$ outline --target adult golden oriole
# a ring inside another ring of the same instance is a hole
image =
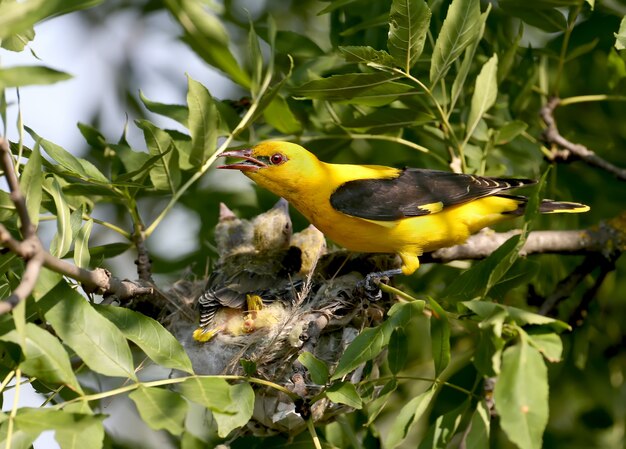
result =
[[[508,195],[500,192],[536,183],[529,179],[493,178],[426,169],[409,168],[399,169],[384,166],[339,164],[324,163],[300,145],[286,142],[266,142],[249,149],[222,152],[221,156],[239,158],[238,162],[217,167],[223,169],[238,169],[259,185],[286,199],[331,240],[350,250],[360,252],[395,253],[402,259],[401,269],[388,271],[383,275],[412,274],[419,266],[419,256],[425,252],[462,243],[472,234],[483,228],[524,213],[526,197]],[[539,210],[543,213],[568,212],[586,212],[590,207],[579,203],[542,200]]]

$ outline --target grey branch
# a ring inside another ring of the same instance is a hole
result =
[[[522,255],[542,253],[571,254],[583,254],[598,253],[609,257],[613,252],[626,250],[626,213],[613,219],[602,223],[598,226],[590,229],[580,230],[554,231],[535,231],[530,233],[521,251]],[[482,259],[488,256],[507,240],[521,231],[517,230],[499,233],[487,229],[470,237],[464,244],[438,250],[432,253],[426,254],[420,258],[424,262],[444,263],[456,260]]]
[[[543,136],[546,142],[551,145],[556,145],[562,149],[560,150],[553,149],[552,156],[552,160],[561,160],[566,161],[573,157],[582,160],[590,165],[600,168],[612,174],[622,181],[626,181],[626,169],[618,167],[600,157],[593,151],[583,145],[571,142],[562,136],[559,131],[554,116],[554,111],[560,103],[559,97],[553,97],[540,109],[540,115],[547,127],[544,132]]]

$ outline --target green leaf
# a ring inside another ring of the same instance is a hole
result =
[[[494,105],[496,100],[498,91],[497,80],[497,71],[498,57],[495,53],[483,66],[476,80],[474,92],[472,97],[469,115],[467,122],[467,139],[471,136],[485,113]]]
[[[23,348],[24,358],[23,362],[20,364],[20,368],[29,376],[38,378],[45,382],[49,382],[55,384],[62,384],[67,386],[72,390],[82,394],[82,390],[78,382],[74,373],[67,353],[59,341],[48,332],[32,323],[26,323],[25,332],[26,336]],[[1,336],[2,341],[9,341],[19,345],[21,339],[15,330]]]
[[[385,11],[385,13],[362,20],[358,22],[352,26],[342,30],[339,35],[343,37],[347,37],[352,36],[363,30],[372,30],[378,27],[389,26],[389,13]],[[393,58],[391,64],[393,67]]]
[[[129,395],[130,398],[135,404],[143,421],[153,429],[158,430],[165,430],[172,434],[177,436],[181,435],[184,430],[184,423],[188,407],[188,403],[177,393],[161,388],[148,388],[141,386]]]
[[[191,401],[202,405],[216,412],[235,414],[239,407],[232,397],[231,386],[223,379],[216,377],[192,377],[177,385],[177,390],[184,396]]]
[[[313,80],[293,89],[292,93],[297,96],[311,98],[329,100],[346,100],[361,96],[366,96],[371,93],[372,89],[379,89],[391,95],[397,95],[411,90],[411,86],[392,82],[400,77],[382,72],[376,73],[359,73],[336,75],[330,77],[317,80]]]
[[[468,430],[463,436],[462,445],[465,449],[481,449],[489,447],[490,435],[490,423],[491,421],[487,407],[484,401],[480,401],[471,419]]]
[[[486,318],[483,318],[479,325],[480,330],[479,339],[473,359],[473,364],[482,375],[486,377],[495,377],[500,373],[502,351],[505,345],[505,341],[502,335],[502,331],[504,323],[507,318],[506,312],[502,309],[495,309],[491,315]]]
[[[356,409],[361,409],[363,405],[361,398],[358,393],[355,386],[351,382],[345,381],[347,382],[339,382],[332,385],[325,391],[326,396],[333,402],[339,404],[344,404]]]
[[[461,422],[463,415],[470,406],[470,400],[465,400],[461,405],[438,417],[435,421],[429,428],[421,442],[418,449],[436,449],[448,447],[448,444],[456,432]]]
[[[61,258],[65,256],[69,250],[72,242],[71,213],[63,194],[62,189],[56,176],[52,178],[46,179],[46,183],[53,198],[57,212],[57,231],[50,245],[50,253],[54,256]]]
[[[408,73],[415,64],[422,53],[426,36],[428,31],[431,16],[431,12],[426,3],[422,0],[393,0],[389,17],[389,32],[387,46],[391,55],[394,59],[396,64]]]
[[[88,246],[90,234],[93,226],[93,219],[88,219],[80,229],[76,237],[75,241],[73,259],[76,266],[83,268],[89,268],[90,259],[89,246]]]
[[[248,38],[248,47],[250,56],[251,74],[251,85],[250,89],[253,99],[257,99],[258,97],[263,74],[263,57],[260,46],[258,37],[255,30],[252,20],[250,19]]]
[[[470,70],[474,65],[476,52],[484,32],[485,26],[490,10],[490,6],[489,4],[487,11],[481,14],[476,38],[472,42],[465,50],[463,60],[458,69],[458,71],[451,88],[451,104],[450,108],[453,109],[457,102],[465,86],[465,83]]]
[[[500,424],[510,441],[514,443],[521,449],[538,449],[542,447],[542,436],[548,421],[548,380],[547,369],[540,353],[534,348],[522,337],[518,343],[506,349],[503,354],[502,368],[495,387],[494,396],[497,411],[500,417]]]
[[[358,117],[345,120],[342,124],[345,128],[366,131],[383,133],[409,127],[419,126],[433,121],[434,117],[429,114],[412,109],[403,109],[392,107],[382,107],[376,109],[374,112]]]
[[[432,353],[436,376],[440,375],[450,362],[450,323],[446,311],[433,299],[429,297],[429,304],[433,312],[430,319],[430,329]]]
[[[370,64],[391,68],[394,64],[394,59],[390,54],[383,50],[375,50],[374,48],[367,46],[340,46],[338,48],[341,54],[343,55],[347,62],[352,62]]]
[[[253,413],[255,396],[252,387],[246,382],[231,386],[231,395],[233,403],[237,405],[235,413],[225,413],[215,410],[213,412],[213,416],[217,423],[218,429],[218,436],[225,439],[231,431],[247,424],[251,418]]]
[[[147,120],[137,120],[135,124],[143,131],[145,140],[149,151],[152,156],[160,156],[154,162],[154,164],[150,171],[150,178],[155,187],[160,190],[175,192],[180,182],[181,176],[178,161],[178,156],[176,152],[174,143],[170,135]]]
[[[5,49],[10,51],[19,52],[23,51],[26,46],[35,38],[35,32],[32,27],[24,29],[21,33],[17,33],[4,39],[0,39],[0,46]]]
[[[29,433],[19,430],[13,430],[10,441],[7,441],[8,432],[7,432],[9,421],[7,420],[0,425],[0,447],[4,448],[19,449],[32,449],[34,441],[37,439],[40,433]]]
[[[61,449],[100,449],[103,447],[104,435],[104,427],[101,418],[93,419],[91,424],[87,424],[83,427],[76,429],[70,426],[62,429],[56,429],[55,434],[55,438],[61,447]],[[75,403],[64,406],[63,411],[67,413],[69,412],[93,415],[93,413],[85,401],[84,403]]]
[[[301,353],[298,357],[298,361],[307,368],[311,379],[315,384],[320,385],[324,385],[328,382],[329,378],[329,372],[326,363],[318,359],[314,355],[307,351]]]
[[[28,214],[34,226],[38,227],[42,195],[42,183],[43,179],[42,162],[39,144],[35,143],[28,160],[20,177],[20,188],[25,196]]]
[[[390,427],[384,446],[387,449],[392,449],[399,446],[406,438],[409,431],[418,419],[422,417],[428,408],[436,390],[430,387],[427,391],[415,397],[403,406],[396,416]]]
[[[431,61],[430,74],[431,85],[436,85],[446,74],[450,67],[466,48],[472,44],[479,36],[482,25],[480,14],[480,4],[479,0],[453,0],[449,8],[444,22],[435,44]]]
[[[517,259],[519,250],[523,246],[523,242],[518,235],[512,237],[503,244],[487,258],[475,264],[471,269],[464,272],[453,280],[446,288],[443,293],[442,297],[458,300],[465,300],[485,296],[492,286],[496,284]]]
[[[104,0],[31,0],[23,2],[10,2],[8,1],[0,2],[0,40],[12,35],[25,32],[38,22],[49,17],[65,14],[74,11],[94,6],[102,2]]]
[[[555,363],[562,360],[563,346],[561,338],[556,333],[541,333],[533,332],[531,328],[528,333],[529,342],[533,346],[550,362]]]
[[[522,3],[517,0],[504,0],[499,2],[499,6],[508,14],[519,19],[528,24],[547,32],[557,32],[564,31],[567,27],[567,20],[563,14],[557,9],[548,7],[540,8]]]
[[[66,73],[42,66],[17,66],[19,67],[0,68],[0,89],[12,87],[21,87],[31,85],[45,85],[54,83],[72,78],[72,76]]]
[[[18,410],[15,419],[15,425],[16,429],[31,434],[38,434],[47,430],[70,430],[74,432],[83,432],[96,423],[101,423],[104,417],[91,414],[77,413],[70,413],[65,411],[48,408],[31,408],[23,407]]]
[[[216,151],[219,123],[220,120],[218,111],[214,100],[207,89],[200,83],[187,76],[188,80],[188,85],[187,102],[189,111],[188,122],[188,127],[191,135],[192,143],[191,152],[189,157],[192,164],[199,166],[203,164],[210,155]]]
[[[505,124],[497,130],[496,142],[499,146],[507,143],[511,141],[526,130],[529,125],[523,121],[515,120]]]
[[[72,175],[85,180],[100,183],[107,185],[111,182],[90,162],[84,159],[77,158],[60,146],[42,138],[30,128],[24,127],[31,136],[35,142],[40,144],[49,156]]]
[[[184,105],[168,104],[155,102],[150,100],[140,90],[139,97],[143,104],[149,111],[169,118],[187,127],[189,112],[188,108]]]
[[[180,370],[189,373],[193,372],[192,364],[184,349],[177,339],[173,336],[157,321],[145,315],[125,308],[112,306],[95,306],[96,310],[116,326],[126,338],[132,341],[154,361],[160,365],[168,368]]]
[[[508,306],[486,301],[464,301],[460,305],[472,311],[481,319],[485,319],[493,316],[501,310],[505,312],[510,319],[520,326],[529,325],[534,325],[547,326],[558,332],[566,330],[571,330],[571,327],[566,323],[562,321],[542,315],[536,314],[532,312],[514,307]]]
[[[360,364],[370,360],[377,356],[384,348],[388,343],[392,333],[396,327],[403,327],[414,317],[423,313],[424,301],[415,301],[410,303],[396,304],[388,311],[390,318],[380,325],[376,327],[366,329],[354,339],[346,349],[339,362],[334,373],[330,380],[337,380],[357,368]]]
[[[222,21],[208,12],[205,7],[204,2],[200,0],[172,0],[165,3],[185,31],[183,39],[197,54],[209,64],[227,74],[232,80],[247,89],[250,89],[251,81],[249,75],[241,68],[229,49],[229,37]]]
[[[621,50],[626,49],[626,16],[624,16],[621,21],[618,33],[614,33],[615,39],[616,37],[616,41],[614,45],[617,50]]]
[[[266,122],[271,125],[280,132],[284,134],[300,134],[302,131],[302,126],[291,110],[286,100],[279,95],[276,95],[262,113]]]
[[[38,302],[46,318],[62,341],[76,352],[82,359],[88,367],[97,372],[109,376],[136,379],[131,352],[127,342],[122,333],[109,321],[96,312],[82,296],[64,282],[60,283]]]
[[[397,326],[393,331],[390,337],[389,343],[388,345],[387,360],[391,373],[396,375],[403,369],[406,364],[408,349],[408,340],[403,328]]]

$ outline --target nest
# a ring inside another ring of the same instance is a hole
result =
[[[239,219],[223,205],[215,235],[220,260],[207,281],[180,281],[165,294],[178,310],[168,316],[165,324],[185,347],[197,374],[246,374],[282,385],[298,394],[304,404],[324,386],[314,385],[297,356],[306,351],[326,363],[332,371],[346,348],[363,328],[379,324],[383,319],[389,297],[373,303],[365,297],[359,283],[364,273],[391,268],[397,261],[391,256],[357,256],[344,251],[327,252],[323,235],[312,226],[293,236],[286,202],[282,199],[275,207],[251,220]],[[269,388],[257,388],[254,416],[247,429],[256,434],[282,433],[295,434],[306,427],[301,411],[296,411],[293,401],[283,394]],[[218,302],[208,328],[214,335],[206,342],[199,342],[192,336],[198,328],[197,299],[206,291]],[[322,400],[316,402],[309,411],[315,421],[328,421],[338,412],[346,412],[345,407]],[[245,311],[245,300],[251,293],[263,299],[264,306],[261,311]],[[363,369],[358,369],[350,375],[352,383],[360,381]],[[244,307],[228,307],[234,304]]]

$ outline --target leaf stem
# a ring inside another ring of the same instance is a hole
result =
[[[312,417],[309,417],[306,421],[308,430],[312,438],[313,443],[316,449],[322,449],[322,446],[318,436],[316,432]]]
[[[12,443],[12,436],[14,427],[14,423],[17,412],[19,408],[20,390],[21,378],[21,371],[19,368],[15,370],[15,388],[12,408],[9,417],[6,439],[6,444],[5,449],[11,449]]]
[[[614,95],[599,94],[597,95],[588,95],[571,97],[563,99],[560,99],[559,106],[564,106],[573,104],[586,102],[607,101],[626,101],[626,96]]]

